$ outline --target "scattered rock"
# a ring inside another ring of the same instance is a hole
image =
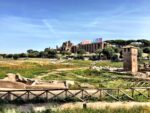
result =
[[[65,81],[67,86],[70,85],[75,85],[75,82],[70,80],[67,80]]]
[[[138,67],[140,71],[150,71],[150,64],[146,63],[142,64],[139,64]]]
[[[87,83],[81,83],[80,86],[81,88],[94,89],[96,87]]]
[[[150,77],[150,72],[146,72],[147,77]]]
[[[20,82],[25,84],[30,85],[36,81],[34,80],[23,77],[19,74],[8,73],[7,75],[8,76],[3,79],[5,81],[18,82]]]
[[[90,68],[90,69],[94,70],[99,71],[103,70],[112,72],[117,71],[122,71],[124,69],[122,68],[118,68],[106,66],[102,67],[103,66],[96,67],[98,66],[94,66]]]
[[[17,82],[7,81],[0,80],[0,88],[5,89],[5,88],[14,89],[26,89],[26,85],[22,83]]]
[[[7,76],[8,77],[4,77],[6,78],[0,80],[1,84],[0,82],[0,88],[4,88],[17,89],[66,89],[68,88],[66,84],[66,82],[62,81],[54,81],[50,82],[42,81],[35,80],[23,77],[19,74],[8,73]],[[73,84],[73,82],[71,83],[71,81],[68,81],[68,85],[69,84]]]
[[[150,76],[150,72],[144,72],[146,73],[142,72],[138,72],[133,75],[138,77],[145,78],[149,78]]]

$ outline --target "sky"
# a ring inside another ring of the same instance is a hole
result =
[[[75,44],[76,44],[84,40],[93,40],[101,37],[105,40],[122,39],[150,39],[150,31],[149,33],[150,27],[150,0],[0,0],[0,53],[15,53],[26,52],[26,50],[31,49],[38,50],[42,50],[47,47],[55,48],[57,45],[61,45],[63,41],[71,40]]]

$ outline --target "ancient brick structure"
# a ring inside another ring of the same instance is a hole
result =
[[[71,49],[73,45],[71,42],[72,41],[67,41],[63,43],[60,49],[60,51],[72,52],[71,51]]]
[[[87,52],[93,53],[97,50],[99,49],[103,49],[104,47],[104,43],[103,42],[99,43],[101,42],[97,43],[93,43],[87,44],[79,44],[79,49],[83,49]]]
[[[130,72],[134,73],[138,72],[138,60],[137,62],[138,49],[135,47],[131,46],[127,46],[123,48],[123,59],[124,57],[123,66],[125,71],[132,71]]]
[[[82,49],[86,51],[87,52],[91,53],[95,53],[96,50],[105,48],[107,45],[107,43],[103,42],[98,42],[84,43],[86,44],[81,43],[76,45],[73,45],[70,41],[66,41],[66,43],[65,41],[59,49],[57,46],[57,50],[64,51],[72,52],[73,53],[77,53],[77,50]]]
[[[96,51],[96,50],[105,48],[107,45],[103,42],[97,42],[99,43],[95,43],[81,44],[81,43],[77,45],[72,47],[72,53],[76,53],[78,49],[82,49],[86,51],[86,52],[93,53]]]

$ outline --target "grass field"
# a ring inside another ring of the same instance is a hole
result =
[[[21,74],[21,75],[29,78],[33,78],[44,73],[48,73],[50,71],[54,69],[63,68],[69,68],[76,67],[68,64],[66,65],[59,63],[55,64],[49,61],[51,60],[47,59],[31,59],[23,60],[25,59],[17,60],[10,60],[6,59],[8,60],[1,60],[0,63],[0,78],[4,78],[5,77],[7,73],[17,73]]]
[[[90,67],[88,66],[92,65],[92,61],[75,60],[62,62],[54,63],[52,62],[48,59],[25,59],[15,60],[7,59],[3,59],[1,60],[0,61],[0,78],[4,78],[7,73],[17,73],[21,74],[21,75],[29,78],[33,78],[44,73],[47,73],[54,69],[65,68],[83,67]],[[97,62],[96,65],[101,66],[105,66],[120,67],[121,63],[115,63],[109,61],[105,61],[103,62]]]
[[[122,67],[123,63],[121,62],[101,61],[100,61],[92,62],[94,61],[74,60],[54,61],[49,60],[51,59],[27,59],[11,60],[2,59],[4,60],[0,60],[0,78],[4,78],[5,77],[7,73],[18,73],[25,77],[32,78],[36,78],[37,76],[44,76],[42,77],[43,80],[70,80],[75,81],[76,85],[70,87],[74,89],[79,88],[79,84],[85,84],[83,83],[89,84],[97,88],[119,88],[117,87],[126,88],[131,87],[132,82],[129,80],[124,79],[121,77],[126,76],[132,76],[129,74],[124,74],[111,72],[105,71],[95,71],[88,69],[91,65],[101,66],[118,67]],[[63,69],[61,68],[66,69],[71,68],[76,70],[74,70],[58,71],[54,69]],[[82,69],[86,67],[88,68],[86,69]],[[46,76],[45,76],[42,75],[48,75]],[[81,69],[76,69],[79,68]],[[51,73],[54,72],[56,73]]]
[[[123,78],[117,78],[125,75],[123,74],[113,73],[105,71],[99,71],[101,72],[95,71],[93,71],[88,69],[86,70],[75,70],[64,72],[60,72],[56,74],[50,74],[50,75],[43,78],[45,80],[73,80],[77,82],[78,83],[84,83],[88,84],[86,83],[93,85],[98,88],[101,87],[101,88],[103,87],[107,88],[122,87],[127,88],[129,83],[130,83],[130,81],[122,79]],[[129,74],[128,76],[130,76]]]
[[[121,62],[112,62],[107,60],[101,61],[97,61],[93,62],[95,61],[85,60],[87,61],[81,60],[73,60],[69,61],[66,61],[66,63],[68,63],[81,67],[85,67],[93,65],[93,64],[97,66],[103,66],[116,67],[118,68],[123,67],[123,63]]]

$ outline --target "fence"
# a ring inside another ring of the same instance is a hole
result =
[[[53,100],[69,100],[74,101],[72,100],[79,101],[88,101],[92,100],[99,101],[125,101],[131,100],[129,101],[149,101],[150,99],[150,88],[144,87],[140,87],[142,88],[135,88],[123,89],[119,88],[109,89],[105,88],[95,89],[89,89],[71,90],[67,89],[61,90],[57,90],[53,89],[49,90],[0,90],[0,100],[9,101],[13,101],[20,100],[24,101],[35,100],[40,100],[49,101],[49,102]]]

